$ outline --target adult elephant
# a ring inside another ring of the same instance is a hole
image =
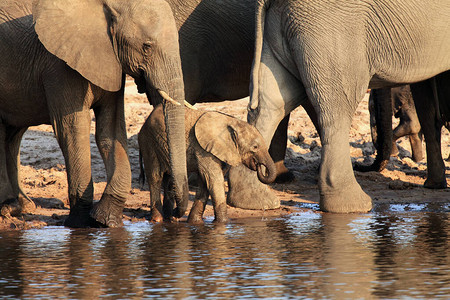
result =
[[[171,9],[164,0],[125,1],[107,0],[43,0],[35,2],[32,15],[32,1],[3,0],[0,6],[0,144],[0,177],[0,202],[11,197],[29,207],[34,205],[21,191],[18,176],[20,140],[27,127],[45,123],[51,124],[64,156],[67,170],[70,207],[70,213],[64,224],[73,227],[82,227],[100,224],[106,226],[114,227],[122,225],[122,212],[131,184],[131,175],[127,152],[127,143],[124,116],[124,72],[145,83],[142,87],[154,100],[161,100],[160,93],[181,101],[184,97],[184,84],[182,75],[177,32]],[[184,215],[187,205],[187,186],[184,133],[184,106],[165,102],[164,114],[167,122],[172,171],[177,189],[178,216]],[[91,107],[96,115],[96,141],[105,164],[107,175],[107,185],[99,202],[93,209],[93,186],[90,161],[90,112]]]
[[[348,135],[353,115],[367,88],[379,88],[391,85],[421,81],[450,69],[450,33],[447,29],[450,12],[450,1],[418,1],[386,0],[372,1],[302,1],[258,0],[256,16],[256,45],[252,76],[252,91],[249,106],[249,118],[269,141],[280,121],[293,109],[308,99],[317,112],[322,146],[322,160],[319,175],[320,207],[323,211],[349,213],[369,211],[372,207],[372,200],[361,188],[354,177],[348,147]]]

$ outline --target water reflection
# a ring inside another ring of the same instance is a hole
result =
[[[228,297],[303,298],[355,298],[448,297],[450,293],[449,229],[448,212],[440,212],[431,209],[427,212],[409,211],[397,211],[341,215],[321,213],[311,210],[284,218],[239,220],[223,225],[208,223],[202,226],[190,226],[186,224],[169,224],[129,223],[122,229],[78,230],[55,227],[17,232],[0,232],[0,296],[11,298],[76,298],[80,299],[107,296],[114,298],[138,298],[147,297],[170,298],[223,298]]]

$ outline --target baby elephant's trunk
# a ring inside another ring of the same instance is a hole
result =
[[[277,177],[277,173],[275,164],[269,154],[268,153],[265,157],[260,159],[258,164],[257,167],[257,174],[258,178],[261,182],[265,184],[269,184],[273,182],[276,178]]]

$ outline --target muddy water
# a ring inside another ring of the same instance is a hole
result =
[[[129,223],[122,229],[78,230],[56,227],[25,231],[0,233],[0,296],[7,298],[73,298],[84,299],[104,296],[112,298],[215,298],[253,298],[260,297],[284,299],[289,298],[424,298],[450,298],[450,240],[449,205],[439,207],[396,205],[379,207],[369,214],[334,215],[318,213],[315,207],[284,218],[233,220],[225,225],[217,225],[208,220],[204,226],[190,226],[186,224],[167,224]]]

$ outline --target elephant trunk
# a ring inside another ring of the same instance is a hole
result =
[[[184,107],[183,103],[184,99],[184,88],[182,78],[180,81],[181,87],[175,88],[172,98],[180,103],[181,105],[165,100],[163,103],[163,108],[165,120],[168,145],[169,149],[169,155],[170,167],[173,183],[175,200],[177,205],[173,215],[178,218],[182,217],[185,213],[187,209],[189,192],[188,188],[185,141],[185,124]],[[170,95],[170,91],[166,93]]]
[[[163,99],[163,110],[166,127],[170,167],[170,173],[172,177],[174,190],[173,193],[176,204],[176,208],[172,215],[178,218],[182,217],[185,213],[187,209],[189,192],[188,186],[186,160],[186,153],[184,103],[185,96],[184,91],[184,84],[181,67],[181,62],[178,51],[178,55],[165,56],[161,54],[163,64],[156,65],[149,69],[147,80],[147,94],[153,105],[160,101],[153,102],[154,98]],[[163,69],[161,65],[165,66]]]
[[[275,164],[269,154],[267,153],[268,154],[259,159],[259,162],[257,166],[257,174],[258,178],[261,182],[265,184],[269,184],[273,182],[276,178],[277,176],[277,172]]]
[[[147,91],[156,96],[158,100],[166,99],[162,101],[167,137],[170,167],[170,172],[173,182],[173,195],[177,206],[174,212],[174,216],[178,218],[183,216],[187,209],[189,192],[187,179],[186,152],[184,102],[185,97],[183,77],[178,39],[178,32],[173,18],[166,18],[164,28],[168,29],[160,32],[161,36],[158,40],[158,44],[153,45],[151,52],[152,54],[145,69],[147,87]],[[168,100],[169,98],[174,99],[174,102]]]

